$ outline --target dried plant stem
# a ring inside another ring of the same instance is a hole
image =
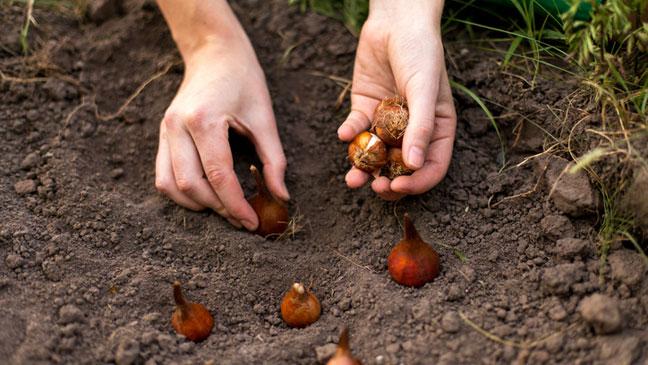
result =
[[[530,341],[524,341],[522,342],[504,339],[484,329],[469,319],[466,315],[461,312],[458,312],[459,316],[464,322],[471,327],[477,332],[487,338],[502,345],[514,347],[522,349],[530,349],[535,347],[542,343],[548,339],[554,336],[564,332],[576,326],[576,323],[573,324],[559,331],[543,336],[536,340]]]
[[[369,271],[375,274],[378,273],[370,267],[366,265],[363,265],[354,260],[349,257],[344,255],[336,249],[332,248],[330,248],[335,254],[354,265],[355,266]]]
[[[67,127],[72,119],[72,117],[82,109],[88,106],[93,108],[95,118],[102,121],[108,121],[116,118],[122,115],[133,100],[139,96],[146,87],[156,80],[168,73],[171,68],[180,62],[170,62],[162,70],[154,74],[142,83],[122,104],[115,112],[108,114],[101,114],[95,101],[96,99],[96,95],[91,96],[89,102],[83,99],[82,103],[75,107],[67,116],[62,129]]]

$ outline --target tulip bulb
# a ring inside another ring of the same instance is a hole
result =
[[[266,237],[270,235],[280,235],[285,231],[288,226],[289,220],[288,210],[285,204],[273,196],[267,188],[261,175],[256,167],[252,164],[250,170],[255,179],[257,187],[257,193],[248,199],[248,201],[257,215],[259,220],[259,224],[256,233],[262,236]]]
[[[188,302],[184,297],[182,293],[180,284],[177,280],[173,285],[173,293],[176,306],[171,319],[172,325],[176,332],[183,335],[192,341],[197,342],[201,341],[207,338],[210,334],[214,324],[213,317],[203,305],[198,303]]]
[[[351,355],[349,344],[349,330],[345,327],[341,333],[336,352],[332,358],[327,362],[327,365],[362,365],[362,363]]]
[[[392,250],[388,258],[388,270],[393,280],[402,285],[413,287],[419,287],[432,280],[438,276],[440,270],[439,255],[430,245],[423,241],[416,230],[407,213],[404,215],[404,237]]]
[[[389,146],[398,147],[402,146],[403,138],[408,123],[409,115],[407,103],[406,99],[397,95],[395,97],[383,99],[379,105],[375,108],[372,124],[372,131]]]
[[[392,180],[399,176],[406,175],[410,175],[414,172],[406,166],[403,160],[402,149],[397,147],[393,147],[388,150],[387,162],[384,169],[388,178]]]
[[[311,291],[306,288],[300,283],[294,283],[288,292],[284,296],[281,303],[281,314],[284,321],[288,326],[296,328],[303,328],[317,321],[320,316],[321,310],[320,302]]]
[[[379,137],[372,133],[365,131],[356,136],[349,146],[348,151],[348,156],[353,165],[360,170],[371,173],[381,168],[387,162],[387,150],[385,144]]]

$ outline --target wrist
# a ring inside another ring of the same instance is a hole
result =
[[[189,62],[203,53],[205,49],[224,50],[231,50],[241,48],[242,45],[249,45],[250,42],[241,26],[235,18],[228,20],[221,19],[219,26],[209,27],[203,27],[195,32],[178,32],[178,34],[174,34],[174,40],[182,57],[185,62]]]
[[[175,42],[182,56],[185,61],[192,58],[206,48],[217,46],[225,47],[231,45],[249,44],[246,34],[226,0],[183,0],[182,2],[174,0],[156,0],[168,24]]]
[[[411,26],[412,22],[421,22],[430,24],[436,28],[440,28],[441,14],[442,16],[444,0],[370,0],[369,16],[372,20],[383,21],[390,23],[400,23],[405,22],[406,26]]]

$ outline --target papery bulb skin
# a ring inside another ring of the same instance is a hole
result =
[[[423,241],[416,230],[407,213],[404,215],[404,237],[392,250],[388,258],[388,270],[394,281],[402,285],[412,287],[419,287],[431,281],[438,276],[440,269],[439,255],[431,246]]]
[[[403,160],[402,149],[397,147],[393,147],[388,150],[387,162],[383,169],[387,177],[392,180],[399,176],[410,175],[415,171],[408,168],[405,164]]]
[[[401,147],[406,128],[408,124],[409,114],[406,98],[398,96],[383,99],[375,109],[372,124],[372,131],[389,146],[394,147]]]
[[[295,283],[284,296],[281,303],[281,312],[282,318],[287,325],[294,328],[303,328],[315,322],[319,319],[321,312],[320,302],[310,290],[306,288],[300,283]]]
[[[268,190],[260,173],[253,164],[250,169],[255,179],[257,187],[257,193],[249,198],[248,201],[259,218],[259,224],[255,233],[267,238],[275,236],[276,237],[280,236],[288,227],[289,219],[288,209],[284,203],[273,196]]]
[[[211,333],[214,323],[213,317],[207,309],[201,304],[187,301],[182,294],[180,283],[176,281],[173,285],[173,289],[174,299],[176,306],[171,319],[172,325],[176,332],[183,335],[190,340],[195,342],[199,342],[207,338]]]
[[[385,143],[376,135],[367,131],[364,131],[356,136],[349,146],[348,151],[348,158],[355,167],[366,172],[371,173],[381,168],[387,161],[387,149]]]
[[[351,355],[349,343],[349,330],[345,327],[341,333],[336,352],[332,358],[327,362],[327,365],[362,365],[362,363]]]

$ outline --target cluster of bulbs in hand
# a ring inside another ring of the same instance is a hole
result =
[[[382,171],[390,180],[399,176],[411,174],[413,171],[406,166],[403,160],[401,149],[406,128],[408,124],[409,114],[406,100],[398,95],[381,101],[375,109],[370,131],[365,131],[357,135],[350,144],[348,150],[348,158],[355,167],[368,173],[376,175]]]

